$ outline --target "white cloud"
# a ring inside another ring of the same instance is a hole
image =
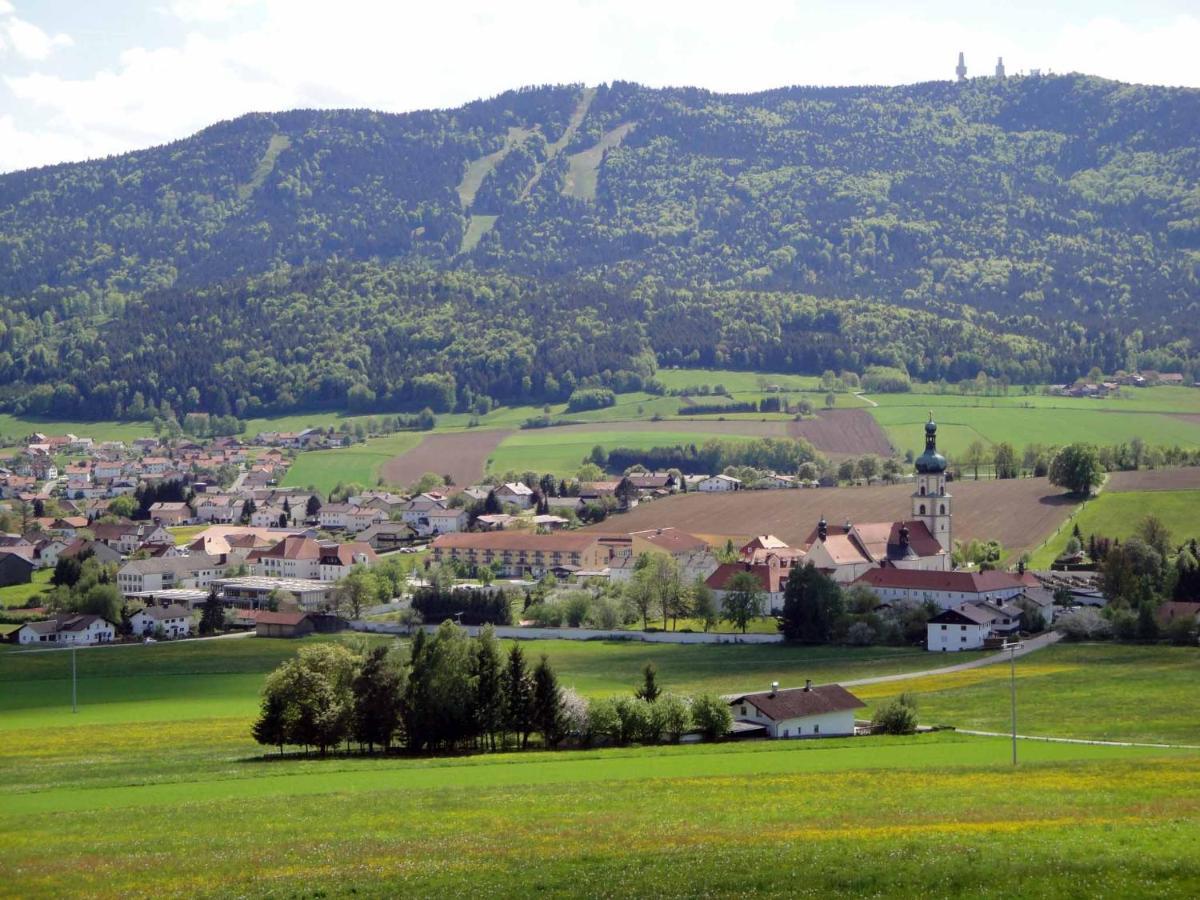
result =
[[[62,33],[50,35],[36,25],[15,16],[13,6],[4,0],[0,0],[0,33],[6,40],[0,40],[0,51],[10,46],[21,59],[33,61],[44,61],[57,48],[71,46],[73,42],[70,36]]]
[[[1048,30],[1029,36],[1012,31],[897,13],[867,16],[858,22],[834,10],[827,20],[805,4],[762,3],[736,10],[725,0],[529,0],[512,9],[491,3],[387,4],[357,0],[264,0],[254,5],[251,25],[239,18],[251,0],[175,0],[166,10],[184,26],[187,36],[170,47],[131,47],[111,66],[77,79],[45,71],[3,79],[20,104],[14,116],[22,134],[43,136],[46,161],[115,152],[185,136],[213,122],[248,112],[307,106],[355,106],[394,111],[454,105],[526,84],[627,79],[654,85],[699,85],[721,91],[750,91],[790,84],[891,84],[951,78],[957,50],[966,51],[971,74],[987,74],[1002,54],[1010,72],[1035,67],[1083,71],[1130,80],[1200,85],[1200,66],[1190,48],[1200,44],[1200,21],[1189,15],[1161,25],[1100,18],[1072,28]],[[30,156],[0,142],[0,170],[28,164]]]

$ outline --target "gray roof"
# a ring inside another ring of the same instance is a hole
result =
[[[177,605],[172,606],[165,608],[158,606],[148,606],[139,612],[149,618],[159,621],[167,619],[184,618],[188,618],[190,614],[188,610],[181,606]]]
[[[219,567],[221,562],[219,557],[204,553],[194,553],[183,557],[162,557],[130,561],[119,571],[129,574],[189,574],[200,570]]]

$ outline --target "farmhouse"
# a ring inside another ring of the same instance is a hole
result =
[[[775,738],[805,738],[853,735],[855,726],[854,711],[867,705],[839,684],[815,686],[809,680],[803,688],[780,690],[776,684],[768,691],[737,696],[729,701],[736,724],[763,726],[768,737]]]
[[[279,612],[261,611],[255,615],[255,632],[257,637],[299,637],[311,633],[315,630],[313,622],[308,613],[296,612]]]
[[[112,642],[116,635],[116,625],[101,616],[86,614],[72,614],[57,617],[51,620],[25,623],[17,632],[17,642],[21,644],[43,644],[48,643],[82,645]]]
[[[184,607],[175,605],[165,608],[157,606],[149,606],[133,614],[130,618],[131,631],[135,635],[149,636],[158,634],[160,630],[163,636],[169,638],[187,637],[191,630],[191,619],[189,611]]]
[[[980,649],[990,634],[992,616],[982,610],[975,608],[973,604],[965,604],[960,608],[946,609],[927,622],[927,650],[935,652],[942,652]]]
[[[740,490],[742,487],[742,482],[735,477],[723,474],[719,474],[700,480],[696,485],[696,489],[702,492],[722,492]]]

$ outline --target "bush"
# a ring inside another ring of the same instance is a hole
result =
[[[634,742],[645,743],[657,743],[658,739],[657,725],[649,703],[640,699],[629,697],[619,697],[614,702],[614,709],[618,723],[618,727],[616,740],[619,745],[626,745]]]
[[[568,411],[575,412],[606,408],[615,405],[615,393],[609,388],[579,388],[572,392],[569,398],[567,406]]]
[[[691,728],[691,713],[688,703],[679,696],[672,694],[665,694],[657,699],[653,705],[653,711],[658,734],[664,737],[671,743],[678,743],[682,735]]]
[[[1058,629],[1063,633],[1064,639],[1069,641],[1108,640],[1112,635],[1112,625],[1096,610],[1089,607],[1072,612],[1066,613],[1059,618],[1057,624]]]
[[[528,620],[536,627],[560,627],[563,623],[565,609],[558,603],[543,603],[532,604],[524,613],[524,618]]]
[[[1193,619],[1186,617],[1181,617],[1170,622],[1164,629],[1164,635],[1171,644],[1179,646],[1195,646],[1197,642],[1197,624]]]
[[[915,709],[901,700],[896,700],[885,704],[876,709],[871,720],[873,729],[879,733],[898,735],[915,733],[918,723]]]
[[[706,740],[714,741],[725,737],[733,726],[733,716],[728,703],[713,694],[701,694],[692,699],[691,714],[694,727],[700,731]]]
[[[588,704],[587,711],[587,728],[584,738],[585,743],[595,743],[602,740],[618,741],[620,734],[620,721],[616,709],[616,701],[612,698],[592,699]]]
[[[847,631],[845,642],[851,646],[869,646],[874,642],[875,636],[874,630],[867,622],[859,621],[852,624]]]
[[[587,613],[586,622],[590,627],[608,630],[615,629],[623,623],[623,609],[621,604],[613,598],[598,598],[591,603]]]

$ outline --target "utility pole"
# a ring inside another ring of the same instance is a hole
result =
[[[77,703],[76,652],[76,648],[72,646],[71,651],[72,673],[72,712],[77,714]]]
[[[1011,715],[1012,764],[1015,768],[1017,764],[1017,710],[1015,680],[1015,652],[1024,646],[1019,642],[1004,645],[1010,651],[1010,681]]]

